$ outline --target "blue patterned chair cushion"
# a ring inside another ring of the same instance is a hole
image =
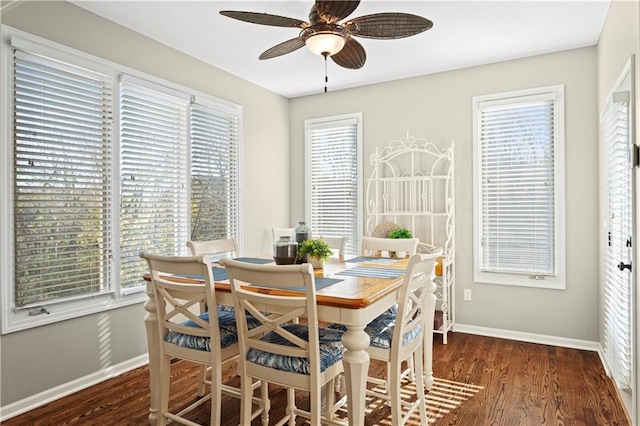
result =
[[[364,331],[369,335],[370,341],[370,346],[377,347],[383,349],[390,349],[394,330],[397,313],[397,306],[394,306],[377,317],[367,325]],[[402,345],[406,345],[420,335],[422,327],[419,326],[404,334]],[[341,324],[331,324],[328,328],[346,331],[346,327]]]
[[[247,361],[260,365],[283,371],[309,375],[310,362],[308,358],[304,358],[288,356],[282,356],[252,348],[247,353]],[[323,371],[342,359],[344,350],[341,340],[343,332],[339,330],[319,327],[319,336],[320,370]],[[308,329],[306,325],[302,324],[285,324],[282,327],[296,336],[307,341],[308,341]],[[261,340],[281,345],[290,346],[295,346],[291,342],[274,332],[270,332],[261,338]]]
[[[220,344],[221,348],[225,348],[238,342],[238,333],[234,308],[229,306],[224,306],[218,305],[217,312],[220,331]],[[193,336],[173,331],[169,331],[164,339],[167,342],[183,347],[204,351],[211,351],[210,340],[208,337],[198,336]],[[248,314],[247,319],[249,328],[253,328],[259,325],[259,321]],[[183,325],[200,328],[202,328],[193,321],[189,320],[182,323]],[[209,322],[209,311],[198,316],[205,321]]]

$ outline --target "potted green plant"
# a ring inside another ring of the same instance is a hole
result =
[[[308,263],[312,264],[315,269],[323,268],[323,263],[334,253],[326,242],[321,239],[308,239],[299,244],[298,249],[298,259],[303,259],[306,257]]]
[[[388,238],[397,239],[409,239],[413,238],[413,235],[411,231],[406,228],[400,227],[393,230],[388,234]],[[389,252],[389,256],[391,257],[395,257],[396,256],[396,252]]]

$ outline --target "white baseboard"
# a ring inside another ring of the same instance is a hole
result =
[[[11,418],[48,403],[117,376],[134,369],[148,364],[148,354],[144,354],[137,357],[77,379],[72,381],[10,404],[6,406],[0,407],[0,423]]]
[[[596,341],[590,341],[567,338],[514,331],[510,330],[498,329],[456,323],[453,327],[454,331],[491,337],[495,337],[526,342],[578,349],[592,351],[599,351],[601,345]]]

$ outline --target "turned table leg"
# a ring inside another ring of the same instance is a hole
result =
[[[342,339],[345,350],[343,360],[346,382],[346,390],[348,399],[349,425],[364,425],[365,415],[366,386],[370,360],[369,354],[366,351],[369,345],[370,340],[368,335],[364,331],[365,325],[360,326],[347,326],[347,330]]]

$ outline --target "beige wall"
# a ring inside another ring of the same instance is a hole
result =
[[[460,324],[595,342],[598,338],[598,229],[597,158],[598,123],[597,106],[596,49],[591,47],[523,59],[300,98],[291,100],[291,163],[292,187],[291,218],[301,218],[304,214],[304,119],[362,111],[364,126],[364,177],[370,174],[369,157],[373,150],[409,132],[442,146],[455,139],[456,273],[456,318]],[[473,283],[472,197],[472,96],[545,86],[565,84],[566,204],[567,232],[567,278],[566,291]],[[463,302],[462,292],[465,288],[472,289],[473,301]]]
[[[250,254],[269,250],[271,238],[267,231],[273,224],[289,223],[289,187],[288,164],[289,154],[288,99],[185,55],[96,16],[67,2],[30,2],[9,8],[2,16],[2,23],[88,53],[168,80],[243,106],[244,121],[242,177],[243,227],[242,246]],[[1,381],[0,406],[4,406],[144,354],[147,350],[143,321],[144,315],[142,304],[132,306],[0,337]]]

